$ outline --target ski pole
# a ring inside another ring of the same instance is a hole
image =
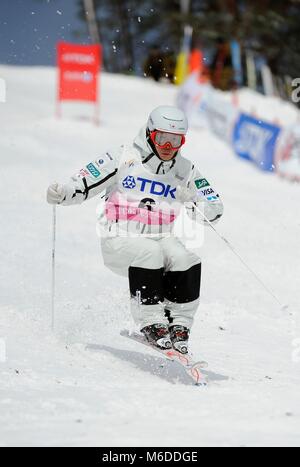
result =
[[[242,257],[235,249],[231,243],[222,235],[217,230],[212,223],[207,217],[195,204],[195,207],[197,211],[209,225],[211,228],[215,233],[228,247],[232,252],[240,261],[246,268],[255,278],[265,290],[277,303],[281,308],[283,310],[285,310],[290,306],[282,304],[281,302],[275,294],[253,270],[246,262]]]
[[[55,265],[56,259],[56,205],[53,206],[52,217],[52,277],[51,298],[51,328],[52,332],[54,331],[55,321],[55,269],[56,263]]]

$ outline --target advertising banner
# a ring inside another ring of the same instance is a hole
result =
[[[294,126],[284,130],[279,137],[278,142],[276,149],[276,153],[275,160],[276,171],[279,175],[292,181],[300,182],[300,126]]]
[[[275,149],[276,143],[281,130],[279,127],[254,118],[251,115],[241,114],[234,129],[233,136],[233,146],[236,153],[243,158],[252,161],[260,168],[265,171],[274,171],[275,167],[274,163]]]
[[[101,64],[101,45],[82,45],[60,42],[57,47],[59,76],[58,85],[58,102],[67,100],[78,101],[84,101],[97,102],[98,98],[98,76]]]
[[[208,123],[207,119],[206,112],[207,103],[209,102],[214,91],[212,87],[209,83],[200,83],[199,78],[199,73],[197,72],[192,74],[185,82],[181,87],[177,96],[177,103],[178,107],[182,109],[187,115],[189,119],[191,126],[198,127],[207,127]]]
[[[197,73],[191,75],[180,89],[177,98],[177,104],[187,115],[191,126],[195,128],[207,128],[224,141],[228,142],[240,157],[254,163],[260,170],[277,173],[281,176],[293,181],[300,181],[300,125],[294,125],[288,128],[283,128],[277,125],[264,121],[245,113],[241,113],[229,100],[225,98],[209,84],[200,84]]]
[[[229,102],[224,101],[217,93],[211,93],[210,98],[206,103],[205,109],[205,113],[208,123],[208,127],[220,138],[227,142],[231,143],[232,139],[232,133],[240,114],[238,110]]]

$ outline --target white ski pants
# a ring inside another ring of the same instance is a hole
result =
[[[199,257],[189,250],[175,237],[169,237],[160,239],[119,237],[102,238],[102,252],[105,265],[114,272],[123,276],[129,277],[129,282],[131,297],[131,310],[135,321],[141,328],[156,323],[162,323],[176,325],[182,325],[190,329],[193,322],[195,313],[199,305],[201,274],[201,261]]]

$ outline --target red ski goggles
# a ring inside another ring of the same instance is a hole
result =
[[[160,148],[165,149],[171,148],[175,150],[181,149],[180,148],[185,142],[185,136],[180,134],[171,133],[165,132],[159,130],[155,130],[150,133],[150,137],[153,143]]]

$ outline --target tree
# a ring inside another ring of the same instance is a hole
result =
[[[139,74],[148,51],[155,43],[165,50],[171,50],[178,51],[182,37],[184,24],[188,23],[193,26],[195,37],[199,37],[204,44],[212,46],[221,35],[224,39],[237,38],[244,47],[264,55],[267,59],[273,72],[279,74],[288,74],[294,77],[300,76],[300,0],[190,0],[190,13],[186,16],[181,13],[181,0],[94,0],[100,37],[104,52],[104,62],[108,71],[129,72],[133,70]],[[78,0],[79,15],[85,21],[83,0]]]
[[[180,0],[145,0],[142,2],[138,0],[94,0],[98,27],[101,42],[103,47],[105,68],[109,71],[126,72],[135,71],[141,73],[142,69],[142,64],[145,59],[149,49],[154,45],[158,44],[166,50],[177,50],[179,46],[181,37],[179,33],[183,23],[183,20],[180,14]],[[84,21],[86,21],[86,17],[83,0],[78,0],[78,15]]]
[[[194,28],[195,33],[207,41],[214,40],[221,34],[225,39],[237,38],[248,49],[259,52],[266,57],[273,72],[281,74],[289,74],[293,76],[299,76],[300,70],[300,30],[299,26],[300,14],[300,2],[296,0],[216,0],[209,1],[192,0],[192,7],[190,21]]]

